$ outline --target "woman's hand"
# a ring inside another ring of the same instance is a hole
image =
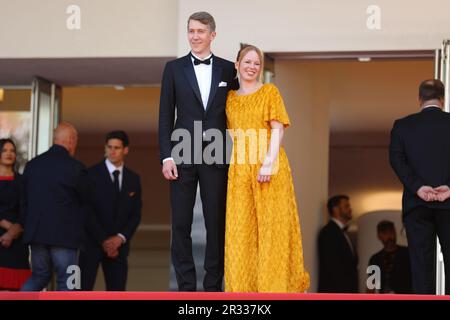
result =
[[[257,180],[259,183],[270,182],[270,180],[272,173],[272,164],[269,162],[265,161],[261,167],[258,174]]]
[[[20,237],[20,236],[23,232],[24,231],[22,227],[19,223],[13,223],[8,231],[8,232],[11,236],[13,240],[14,240]]]
[[[11,246],[13,239],[14,241],[13,236],[10,232],[5,232],[0,238],[0,245],[1,245],[6,248],[9,248]]]

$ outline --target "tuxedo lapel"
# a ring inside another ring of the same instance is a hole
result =
[[[194,91],[195,95],[200,103],[200,106],[203,106],[203,104],[201,96],[200,91],[196,77],[193,65],[189,54],[187,57],[186,55],[186,59],[184,67],[184,72],[193,91]]]
[[[207,113],[209,109],[210,108],[213,101],[218,88],[222,73],[222,68],[219,64],[218,60],[213,58],[212,73],[212,79],[211,84],[210,93],[206,110]]]

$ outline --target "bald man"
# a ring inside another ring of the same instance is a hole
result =
[[[27,163],[23,176],[23,187],[21,219],[24,226],[24,242],[30,245],[31,253],[32,275],[24,285],[20,291],[40,291],[49,284],[53,268],[56,272],[56,289],[62,291],[76,289],[79,284],[74,277],[69,278],[76,268],[69,268],[78,264],[78,251],[82,244],[85,219],[89,211],[89,185],[85,166],[73,158],[76,150],[78,137],[76,129],[70,123],[62,123],[54,130],[54,144],[48,151],[36,157]]]

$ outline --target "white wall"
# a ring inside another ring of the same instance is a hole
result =
[[[410,1],[402,0],[348,0],[344,1],[328,0],[311,1],[307,0],[267,0],[251,1],[229,0],[180,0],[178,35],[178,54],[183,56],[188,50],[185,21],[190,14],[199,10],[209,11],[216,19],[218,33],[214,47],[217,54],[229,59],[235,58],[240,42],[252,43],[267,51],[333,51],[433,49],[439,47],[443,38],[449,37],[450,23],[448,16],[450,5],[449,0]],[[381,10],[381,30],[368,30],[366,23],[369,16],[366,12],[368,5],[377,4]]]
[[[289,160],[293,176],[301,223],[305,264],[311,276],[311,287],[309,292],[315,292],[317,288],[317,250],[316,246],[317,232],[322,225],[325,211],[324,207],[328,194],[328,179],[329,99],[329,73],[324,65],[299,63],[294,61],[281,61],[275,63],[275,71],[276,75],[275,82],[283,96],[292,125],[286,131],[284,143]]]
[[[333,51],[366,50],[432,49],[439,47],[442,39],[449,36],[450,22],[448,15],[450,4],[447,0],[412,1],[370,0],[348,0],[339,2],[334,0],[311,1],[307,0],[264,0],[243,2],[238,0],[90,0],[42,0],[38,1],[22,0],[0,0],[0,58],[39,57],[150,57],[184,55],[189,49],[186,39],[186,20],[191,13],[201,10],[209,11],[216,18],[218,35],[214,47],[217,54],[229,59],[234,59],[241,41],[256,44],[266,51]],[[67,8],[71,3],[81,7],[81,30],[71,31],[66,28]],[[373,3],[381,8],[381,30],[368,30],[366,23],[368,16],[366,10]]]
[[[177,51],[176,36],[178,15],[178,0],[41,0],[37,1],[23,0],[0,0],[0,58],[77,57],[146,57],[175,56]],[[66,12],[67,7],[72,4],[80,6],[81,12],[81,30],[69,30],[66,26],[66,21],[69,16]]]

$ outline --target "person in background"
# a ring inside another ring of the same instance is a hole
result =
[[[418,100],[420,111],[395,121],[391,133],[391,140],[389,148],[389,158],[391,166],[402,184],[404,189],[402,200],[402,216],[406,232],[410,257],[413,288],[415,294],[436,294],[436,239],[439,238],[444,262],[445,274],[450,275],[450,148],[450,114],[443,110],[444,105],[445,89],[444,85],[439,79],[430,79],[422,82],[419,87]],[[450,294],[450,276],[446,276],[445,281],[446,294]]]
[[[125,166],[125,158],[129,151],[129,137],[124,131],[112,131],[106,135],[105,144],[105,151],[106,159],[88,169],[93,188],[92,201],[93,214],[89,218],[87,224],[87,241],[85,250],[80,253],[80,266],[82,274],[82,290],[93,290],[99,265],[102,265],[107,291],[125,291],[128,272],[128,256],[130,248],[130,243],[141,219],[141,209],[142,205],[140,177]]]
[[[357,270],[358,258],[354,246],[347,232],[349,222],[352,218],[352,211],[348,195],[338,195],[331,197],[328,201],[327,206],[330,219],[327,225],[322,228],[319,234],[318,240],[319,262],[319,279],[318,292],[329,293],[358,293],[358,268]]]
[[[396,230],[393,222],[386,220],[378,222],[377,229],[377,233],[378,239],[383,243],[383,249],[372,256],[369,261],[369,265],[375,265],[379,267],[381,272],[381,283],[380,289],[374,290],[368,290],[369,293],[391,293],[408,294],[412,293],[412,289],[410,263],[408,248],[397,244]]]
[[[21,175],[14,171],[16,159],[16,146],[13,140],[9,139],[0,139],[0,290],[6,290],[15,291],[19,290],[31,274],[29,263],[29,254],[28,247],[22,243],[21,238],[23,229],[20,223],[19,212],[21,191],[20,188]]]
[[[87,171],[82,163],[73,158],[77,147],[78,137],[76,129],[70,123],[61,123],[54,131],[54,143],[49,150],[28,162],[23,173],[21,215],[24,222],[24,230],[23,242],[31,246],[31,258],[32,274],[20,291],[42,291],[50,282],[53,270],[56,270],[56,290],[65,291],[77,289],[77,280],[69,284],[70,270],[78,265],[78,254],[83,242],[84,226],[90,207],[90,184],[88,178]]]

